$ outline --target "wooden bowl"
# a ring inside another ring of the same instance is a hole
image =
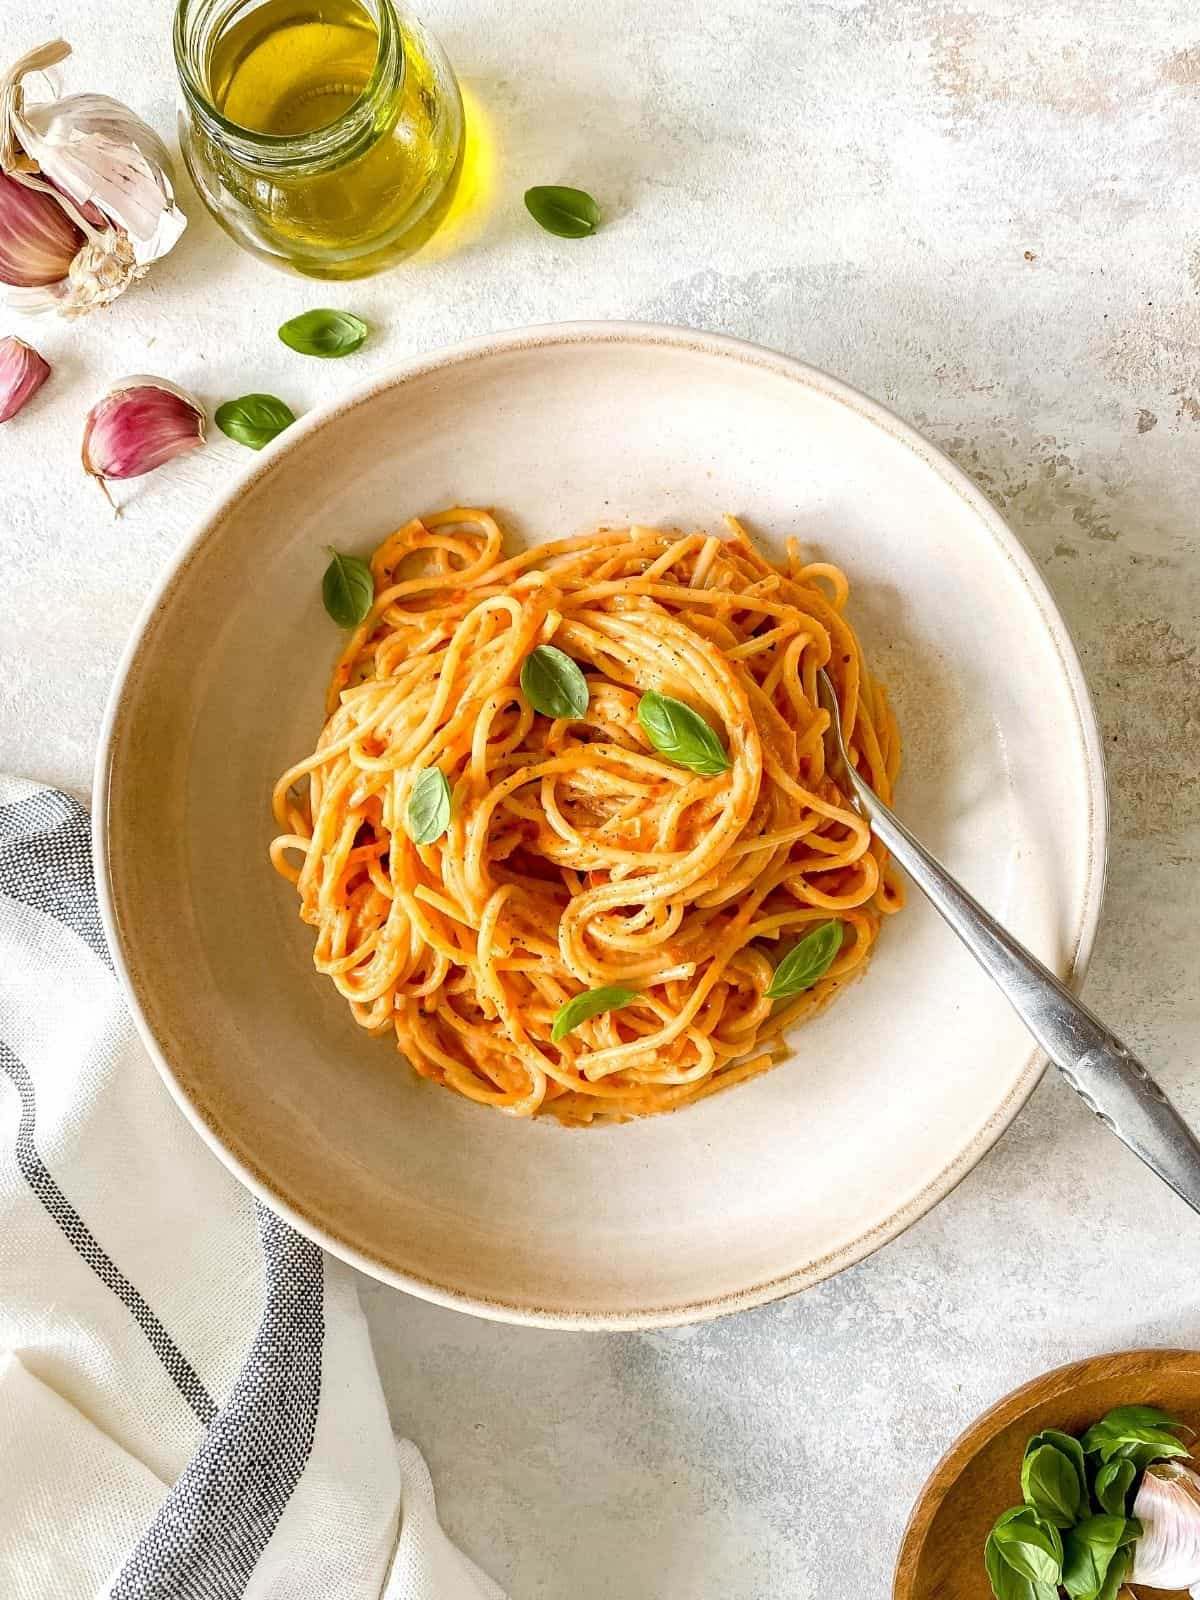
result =
[[[1115,1407],[1133,1404],[1157,1405],[1200,1433],[1200,1351],[1148,1349],[1101,1356],[1060,1367],[1018,1388],[983,1414],[954,1442],[927,1480],[915,1504],[901,1543],[894,1576],[893,1600],[992,1600],[982,1557],[985,1540],[998,1513],[1020,1501],[1019,1468],[1029,1436],[1048,1427],[1077,1434]],[[1185,1592],[1138,1588],[1135,1592],[1149,1600],[1189,1600]]]

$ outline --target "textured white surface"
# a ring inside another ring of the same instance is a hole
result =
[[[878,395],[949,450],[995,500],[1039,561],[1080,643],[1110,754],[1114,832],[1107,918],[1087,993],[1197,1117],[1200,966],[1194,933],[1200,886],[1200,561],[1194,511],[1200,486],[1200,178],[1193,157],[1200,69],[1200,24],[1174,4],[786,3],[774,0],[442,1],[425,9],[492,130],[495,181],[458,239],[388,276],[339,290],[287,279],[237,253],[192,201],[193,227],[175,254],[104,317],[24,329],[55,364],[55,377],[21,419],[0,429],[0,517],[6,589],[0,611],[0,765],[86,791],[103,695],[150,578],[239,457],[225,439],[140,485],[117,523],[75,466],[82,411],[108,379],[150,369],[191,387],[210,405],[254,387],[308,407],[403,354],[497,326],[584,316],[648,317],[727,330],[795,353]],[[593,1338],[503,1329],[363,1285],[395,1419],[429,1457],[447,1527],[520,1600],[885,1596],[899,1529],[924,1473],[961,1424],[1013,1384],[1060,1360],[1113,1347],[1200,1341],[1200,1226],[1094,1123],[1060,1082],[1046,1082],[997,1151],[932,1215],[878,1257],[799,1299],[690,1332]],[[77,47],[69,82],[126,97],[168,132],[174,115],[167,0],[4,1],[5,54],[63,30]],[[368,350],[343,366],[300,361],[274,341],[283,317],[328,302],[359,310],[381,328]],[[592,241],[556,242],[531,227],[519,198],[529,182],[585,184],[610,218]]]

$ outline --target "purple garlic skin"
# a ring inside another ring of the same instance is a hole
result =
[[[204,411],[194,399],[164,380],[152,377],[133,377],[117,385],[90,409],[86,420],[81,454],[85,471],[101,480],[130,478],[149,473],[179,455],[204,443]]]
[[[50,375],[51,367],[39,353],[24,341],[14,336],[0,337],[0,423],[4,423],[16,415],[37,392]]]
[[[23,289],[49,287],[67,278],[72,261],[86,241],[83,233],[48,194],[28,187],[6,173],[0,172],[0,283]]]

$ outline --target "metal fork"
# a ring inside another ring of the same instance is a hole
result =
[[[928,852],[856,771],[846,752],[836,691],[823,669],[818,674],[818,699],[831,718],[825,742],[830,769],[879,838],[996,984],[1047,1055],[1092,1112],[1195,1211],[1200,1212],[1200,1142],[1156,1082],[1115,1035],[1040,962],[1012,937]]]

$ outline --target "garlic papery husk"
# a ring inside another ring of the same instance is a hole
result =
[[[57,309],[67,315],[78,315],[111,300],[175,245],[187,222],[175,203],[170,157],[160,137],[120,102],[101,94],[83,94],[32,104],[26,102],[24,79],[58,63],[71,52],[67,42],[58,39],[22,57],[0,80],[0,168],[14,181],[48,198],[83,235],[69,272],[32,292],[26,284],[5,297],[20,310]]]
[[[143,274],[144,268],[139,269],[129,236],[109,228],[87,242],[72,261],[68,274],[67,302],[60,309],[65,316],[81,315],[114,299],[121,294],[131,281]]]
[[[138,263],[145,266],[171,249],[186,227],[186,218],[175,204],[170,157],[158,135],[113,98],[97,94],[82,94],[32,108],[15,120],[16,133],[27,153],[36,161],[43,175],[83,207],[92,205],[128,234]]]
[[[205,413],[196,400],[168,381],[152,376],[134,376],[116,384],[87,414],[81,456],[85,471],[100,480],[132,478],[153,471],[175,457],[204,443]]]
[[[40,388],[50,374],[51,367],[40,354],[24,341],[14,336],[0,337],[0,424],[8,421],[18,413]]]
[[[1146,1469],[1131,1513],[1144,1527],[1134,1547],[1133,1562],[1127,1581],[1137,1585],[1176,1590],[1200,1587],[1200,1476],[1175,1460],[1153,1463]]]

